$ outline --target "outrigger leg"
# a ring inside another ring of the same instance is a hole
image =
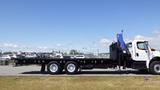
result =
[[[42,73],[45,72],[45,66],[44,62],[41,66],[41,71]]]

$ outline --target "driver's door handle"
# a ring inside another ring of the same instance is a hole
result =
[[[136,56],[139,57],[139,53],[136,53]]]

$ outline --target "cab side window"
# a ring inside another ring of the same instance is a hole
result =
[[[138,49],[143,50],[147,50],[147,44],[144,42],[137,42],[137,45]]]

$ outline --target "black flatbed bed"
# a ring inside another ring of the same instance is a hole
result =
[[[24,64],[22,65],[27,64],[40,64],[45,63],[46,64],[50,62],[51,61],[64,62],[71,61],[80,62],[78,63],[82,62],[91,63],[95,62],[100,63],[100,62],[103,63],[107,62],[105,63],[109,62],[113,61],[113,60],[106,58],[76,58],[70,59],[72,58],[68,59],[70,58],[15,58],[14,61],[18,64]]]

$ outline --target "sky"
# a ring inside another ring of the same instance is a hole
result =
[[[67,51],[71,49],[75,49],[86,52],[107,52],[109,44],[116,39],[116,34],[121,32],[121,30],[124,30],[124,37],[126,41],[139,38],[147,39],[151,41],[152,46],[157,49],[160,49],[160,39],[159,41],[160,35],[160,0],[0,0],[0,49],[3,51],[41,51],[58,50]]]

